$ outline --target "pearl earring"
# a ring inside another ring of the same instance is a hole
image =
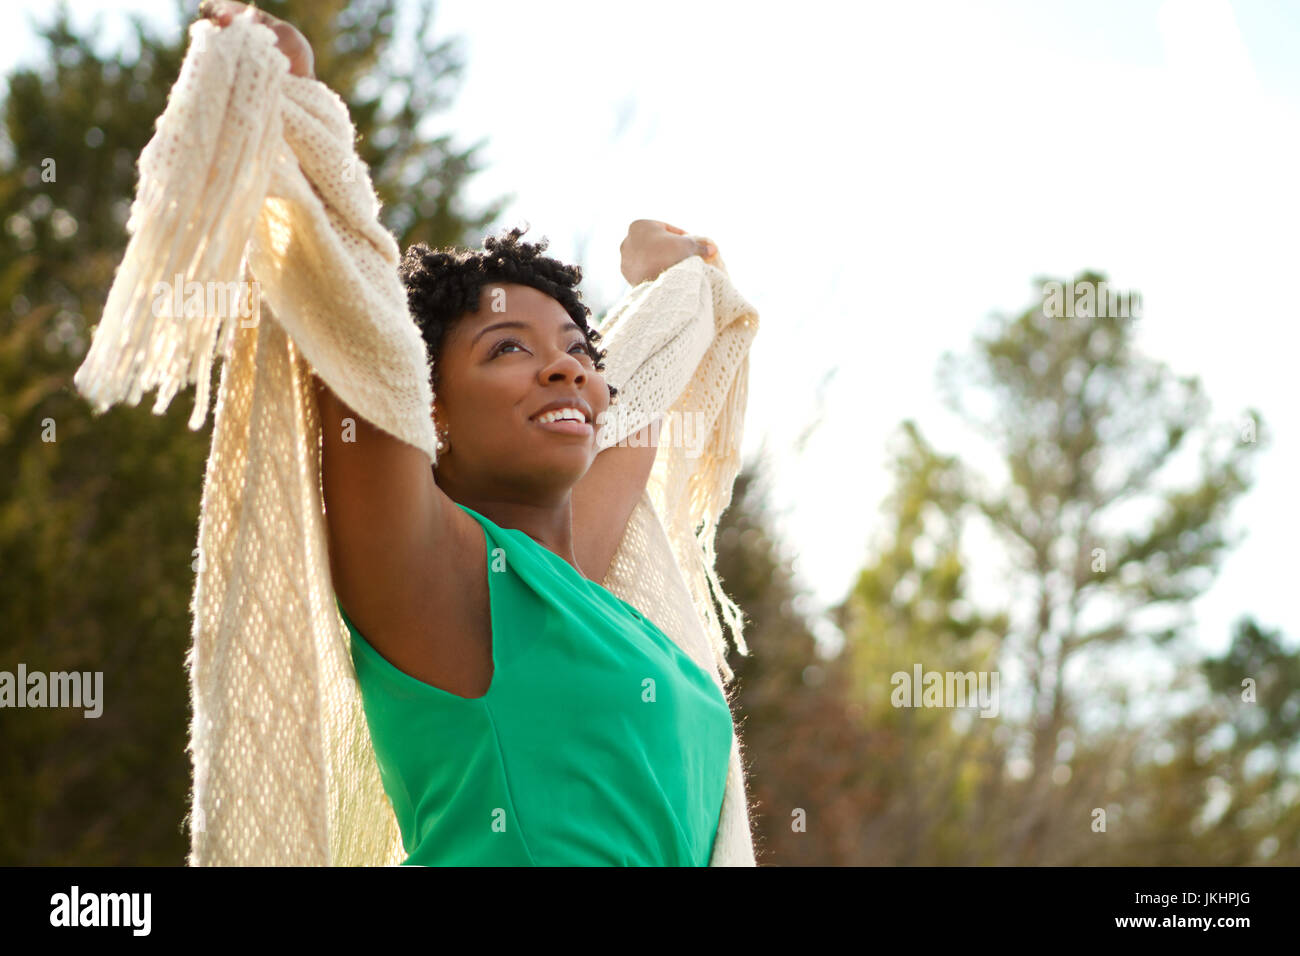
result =
[[[450,450],[450,446],[449,442],[445,442],[443,438],[443,431],[439,430],[436,415],[431,416],[434,423],[436,440],[436,449],[440,452],[446,450]]]

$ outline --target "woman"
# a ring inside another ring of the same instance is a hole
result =
[[[323,480],[334,591],[353,638],[351,649],[380,768],[412,865],[708,865],[718,822],[733,734],[728,703],[715,682],[648,618],[601,586],[655,461],[650,425],[634,442],[600,450],[596,434],[615,394],[602,377],[603,357],[577,290],[581,271],[541,255],[546,245],[522,243],[518,229],[473,254],[410,248],[401,267],[411,310],[433,359],[439,459],[431,472],[426,454],[363,421],[318,380]],[[635,286],[691,255],[716,257],[716,250],[661,222],[635,221],[622,247],[624,277]],[[312,51],[298,31],[258,11],[255,15],[274,30],[293,73],[311,77]],[[244,7],[224,2],[201,10],[221,27]]]

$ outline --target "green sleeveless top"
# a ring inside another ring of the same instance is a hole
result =
[[[472,509],[459,505],[482,525],[486,539],[494,677],[486,696],[469,700],[436,688],[396,668],[362,637],[335,598],[351,636],[351,651],[382,782],[391,801],[407,855],[402,865],[471,866],[708,866],[725,791],[733,733],[730,710],[719,685],[646,616],[521,531],[503,528]]]

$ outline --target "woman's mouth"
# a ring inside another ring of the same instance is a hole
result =
[[[531,420],[543,429],[559,434],[566,434],[580,436],[590,436],[594,431],[592,425],[585,420],[585,414],[577,409],[562,409],[544,413]]]
[[[565,419],[546,422],[540,422],[535,419],[533,423],[546,430],[562,434],[585,436],[592,434],[593,430],[591,425],[585,422]]]

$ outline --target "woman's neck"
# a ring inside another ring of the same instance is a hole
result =
[[[455,501],[477,512],[499,526],[520,531],[567,562],[585,577],[585,572],[578,566],[574,549],[571,494],[566,492],[561,500],[546,503],[522,502],[499,498],[488,498],[467,494],[450,495]]]

